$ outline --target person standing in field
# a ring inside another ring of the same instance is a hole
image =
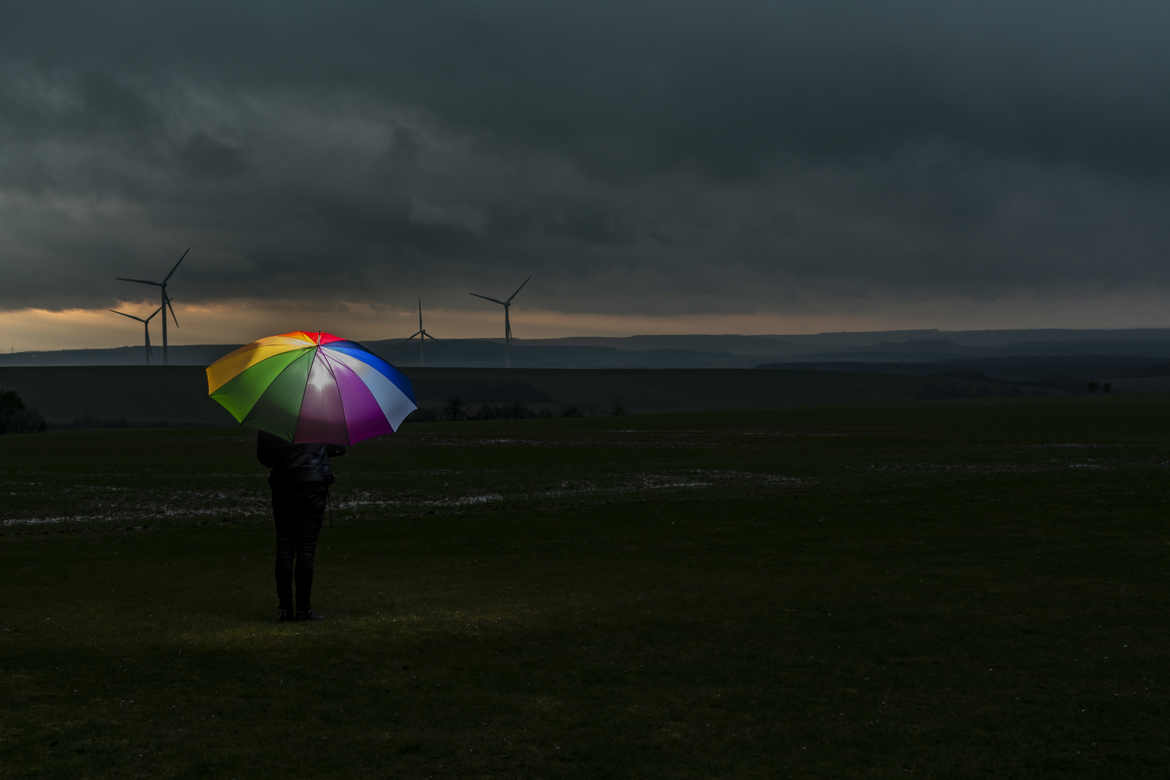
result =
[[[271,470],[269,477],[276,534],[275,577],[280,621],[321,619],[312,609],[311,604],[315,552],[324,516],[330,484],[335,480],[329,458],[345,454],[346,448],[339,445],[312,443],[293,444],[261,430],[257,442],[257,456],[260,462]]]

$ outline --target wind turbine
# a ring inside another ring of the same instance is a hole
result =
[[[140,317],[115,310],[109,310],[113,313],[136,320],[144,324],[145,348],[146,365],[151,363],[151,348],[149,332],[149,321],[162,311],[161,305],[154,312],[144,319]]]
[[[405,340],[410,341],[417,337],[419,340],[418,344],[419,358],[420,365],[424,363],[423,356],[423,342],[428,338],[432,340],[438,340],[427,332],[423,326],[421,307],[421,297],[418,302],[419,330]]]
[[[171,316],[174,320],[175,326],[179,326],[169,297],[167,293],[167,283],[178,267],[189,252],[189,247],[182,255],[162,281],[158,282],[133,278],[117,277],[118,280],[140,283],[159,287],[161,291],[161,302],[160,309],[169,309]],[[167,319],[164,312],[162,322],[163,352],[163,364],[169,364],[168,353]]]
[[[512,301],[528,282],[531,278],[531,274],[506,300],[502,301],[495,298],[475,293],[468,293],[471,295],[503,306],[505,314],[505,337],[507,352],[507,363],[510,368],[510,346],[512,338],[512,334],[510,324],[510,306]]]

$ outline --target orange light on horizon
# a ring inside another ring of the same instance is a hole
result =
[[[1170,308],[1158,295],[1099,297],[1091,301],[1020,296],[981,301],[937,298],[856,306],[840,303],[820,314],[771,312],[658,316],[625,314],[573,313],[517,306],[512,309],[513,337],[518,340],[577,337],[624,337],[643,335],[723,334],[772,335],[917,329],[961,330],[1027,328],[1102,328],[1169,327]],[[180,327],[169,326],[170,345],[237,344],[289,330],[326,331],[361,341],[406,338],[417,329],[417,309],[355,302],[258,301],[244,299],[210,303],[182,303],[176,306]],[[7,335],[7,344],[0,340],[0,350],[31,351],[141,346],[142,326],[103,309],[71,309],[56,311],[28,308],[0,312],[0,333]],[[438,338],[504,338],[503,312],[490,309],[427,307],[424,300],[423,313],[425,329]],[[139,301],[119,301],[114,308],[145,317],[158,305]],[[151,344],[161,347],[161,333],[156,320],[152,324]]]
[[[244,343],[271,334],[295,329],[322,330],[364,341],[405,338],[417,329],[418,311],[351,302],[311,308],[294,302],[235,301],[219,303],[185,303],[175,308],[181,327],[170,324],[168,338],[171,345]],[[825,330],[864,329],[875,323],[858,318],[781,316],[766,314],[651,316],[571,313],[515,307],[512,314],[514,339],[525,339],[714,333],[768,334],[821,332]],[[0,312],[0,327],[10,342],[1,346],[17,351],[105,348],[141,345],[142,327],[105,309],[71,309],[56,311],[33,308]],[[503,338],[503,316],[497,311],[440,308],[422,308],[425,327],[438,338]],[[114,308],[145,318],[156,307],[140,302],[120,302]],[[161,346],[161,334],[156,322],[152,322],[152,345]]]

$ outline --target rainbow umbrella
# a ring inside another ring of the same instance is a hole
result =
[[[259,339],[220,358],[206,369],[210,397],[226,408],[240,422],[269,432],[293,443],[308,442],[350,444],[395,431],[406,417],[417,408],[409,380],[398,370],[357,343],[327,333],[296,331]]]

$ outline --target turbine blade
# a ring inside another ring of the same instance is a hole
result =
[[[177,318],[174,312],[173,305],[171,304],[171,300],[168,296],[166,303],[176,327],[179,327],[179,322],[178,324]]]
[[[469,295],[493,302],[502,305],[506,305],[504,301],[501,301],[495,298],[474,293],[469,293]]]
[[[437,341],[438,339],[434,337],[428,333],[424,332],[422,337]]]
[[[509,304],[514,297],[519,293],[532,277],[531,278],[531,274],[516,290],[508,299]]]
[[[421,331],[418,331],[413,334],[405,339],[407,341],[413,340],[416,337],[420,335]]]
[[[179,265],[190,251],[190,246],[182,255],[163,280],[163,284],[165,284],[177,269]]]
[[[116,277],[117,280],[119,280],[146,284],[154,286],[162,286],[162,284],[158,282],[151,281],[133,278],[120,277]]]
[[[108,310],[116,314],[142,322],[148,321],[143,319],[134,315],[129,314],[115,310]]]
[[[162,306],[160,306],[151,314],[143,321],[148,322],[152,319],[162,311]]]

